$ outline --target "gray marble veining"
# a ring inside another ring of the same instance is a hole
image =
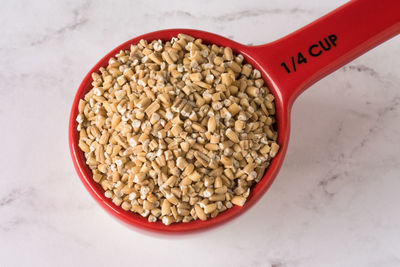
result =
[[[247,213],[223,227],[202,233],[178,238],[161,238],[132,231],[108,216],[93,200],[80,182],[73,168],[68,149],[67,134],[69,112],[76,89],[86,73],[100,58],[117,45],[137,35],[165,28],[196,28],[217,33],[246,44],[262,44],[280,37],[308,23],[345,2],[340,0],[298,2],[293,0],[277,1],[177,1],[29,1],[20,0],[2,2],[0,50],[0,118],[2,147],[0,157],[0,266],[104,266],[129,264],[133,266],[262,266],[280,267],[303,266],[351,266],[388,267],[400,265],[400,215],[398,211],[400,179],[400,38],[396,37],[352,62],[308,89],[296,102],[293,108],[291,138],[286,160],[278,177],[266,195]]]

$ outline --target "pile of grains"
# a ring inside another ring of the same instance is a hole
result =
[[[274,129],[275,119],[274,97],[265,86],[259,71],[243,63],[243,55],[233,55],[231,48],[203,44],[202,40],[180,33],[177,37],[167,42],[142,40],[136,45],[131,45],[130,50],[121,51],[108,61],[108,66],[92,74],[92,89],[79,101],[78,129],[80,133],[79,146],[85,155],[87,164],[92,171],[94,181],[100,184],[105,191],[105,196],[122,209],[140,214],[151,222],[160,220],[167,225],[176,222],[189,222],[197,219],[204,220],[214,217],[235,205],[243,206],[252,186],[261,179],[270,161],[278,153],[277,133]]]

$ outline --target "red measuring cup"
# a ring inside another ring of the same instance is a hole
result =
[[[268,44],[256,46],[247,46],[218,35],[202,31],[186,29],[175,29],[158,31],[142,35],[126,42],[117,47],[100,60],[90,71],[83,80],[76,94],[72,107],[69,124],[69,146],[74,165],[84,185],[101,206],[123,222],[138,228],[155,232],[170,233],[180,233],[209,228],[218,225],[235,217],[247,210],[264,194],[275,178],[282,164],[288,146],[290,126],[290,114],[293,103],[297,96],[311,85],[355,58],[372,48],[400,33],[400,0],[355,0],[349,2],[317,20],[287,36]],[[112,203],[110,199],[106,198],[103,189],[92,178],[91,172],[87,165],[83,152],[78,147],[79,135],[75,119],[78,114],[78,102],[91,88],[91,73],[98,71],[100,67],[107,67],[108,59],[116,54],[122,49],[129,49],[130,45],[138,43],[142,39],[150,41],[157,39],[167,41],[179,33],[184,33],[202,39],[204,43],[215,44],[232,48],[234,52],[242,54],[247,62],[262,72],[263,78],[276,98],[276,109],[278,140],[280,151],[272,161],[262,180],[253,187],[246,203],[243,207],[235,206],[214,218],[203,221],[198,220],[187,223],[177,223],[167,226],[159,222],[151,223],[139,215],[122,209]]]

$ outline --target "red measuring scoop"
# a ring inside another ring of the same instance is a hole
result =
[[[267,190],[275,178],[282,164],[288,146],[290,126],[290,114],[293,103],[297,96],[311,85],[372,48],[400,33],[400,0],[355,0],[349,2],[310,24],[281,39],[264,45],[254,46],[243,45],[221,36],[203,31],[184,29],[175,29],[158,31],[142,35],[128,41],[117,47],[100,60],[86,75],[77,92],[72,107],[69,124],[69,146],[74,165],[85,187],[102,207],[123,222],[141,229],[157,232],[171,233],[188,232],[212,227],[228,221],[249,209]],[[243,55],[246,62],[261,71],[263,78],[275,97],[278,140],[280,151],[272,161],[261,181],[253,187],[246,203],[243,207],[236,206],[223,212],[214,218],[203,221],[198,220],[187,223],[177,223],[167,226],[160,222],[151,223],[141,216],[117,206],[104,196],[104,192],[100,185],[94,182],[83,153],[78,147],[79,134],[77,130],[77,124],[75,120],[78,114],[78,102],[91,88],[91,73],[98,71],[100,67],[106,67],[109,59],[123,49],[129,49],[131,44],[136,44],[142,39],[150,41],[160,39],[165,42],[180,33],[184,33],[202,39],[204,43],[213,44],[226,47],[231,47],[235,53]]]

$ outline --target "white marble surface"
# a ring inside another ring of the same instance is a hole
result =
[[[285,35],[345,2],[341,0],[318,1],[314,0],[225,1],[28,1],[19,0],[1,2],[0,75],[0,139],[2,143],[0,157],[0,266],[272,266],[276,267],[297,266],[400,266],[400,75],[400,38],[396,37],[325,78],[303,94],[294,105],[291,142],[282,170],[270,190],[253,209],[227,225],[204,233],[176,238],[163,238],[150,236],[128,229],[106,214],[87,193],[73,168],[67,145],[67,129],[69,112],[76,89],[87,71],[107,52],[117,45],[137,35],[164,28],[185,27],[211,31],[244,43],[261,44]]]

